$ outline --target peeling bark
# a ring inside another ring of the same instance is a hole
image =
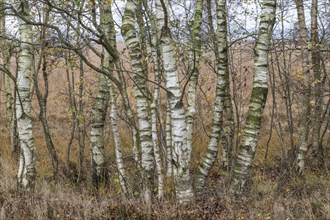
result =
[[[109,179],[106,164],[106,159],[104,151],[104,130],[106,114],[108,108],[109,96],[108,80],[105,76],[101,75],[99,77],[99,85],[96,96],[93,103],[92,108],[92,116],[90,140],[91,156],[92,154],[91,160],[93,185],[98,188],[101,183],[106,183]],[[105,59],[109,59],[109,56],[105,56],[104,55]],[[110,63],[107,61],[103,61],[103,66],[105,62]]]
[[[35,185],[35,178],[36,174],[35,165],[35,159],[36,149],[33,137],[31,115],[31,87],[32,81],[33,53],[32,45],[33,41],[32,27],[21,19],[19,19],[19,27],[21,47],[21,51],[18,58],[17,94],[16,106],[17,128],[22,152],[20,159],[20,164],[18,174],[18,184],[29,190],[33,190]],[[22,0],[20,3],[19,11],[27,20],[29,17],[29,6],[27,1]]]
[[[190,160],[189,155],[190,150],[187,144],[187,126],[186,122],[185,111],[182,100],[182,93],[180,89],[179,76],[178,77],[177,65],[174,56],[174,51],[173,42],[168,24],[167,25],[166,7],[162,1],[162,5],[165,16],[164,15],[165,21],[161,32],[162,52],[165,75],[165,82],[167,90],[168,101],[170,109],[171,117],[172,145],[173,149],[172,153],[174,166],[173,165],[174,174],[176,197],[178,203],[187,203],[191,202],[194,196],[189,167]]]
[[[145,71],[143,68],[142,57],[142,53],[138,37],[135,28],[136,23],[135,19],[136,7],[132,0],[128,0],[126,4],[123,20],[122,29],[122,33],[124,37],[131,59],[133,75],[134,79],[134,88],[136,101],[138,124],[140,144],[141,146],[141,166],[143,170],[144,176],[144,198],[147,203],[151,203],[151,194],[152,188],[154,163],[153,150],[152,136],[151,132],[150,115],[150,107],[148,102],[147,95],[146,80],[143,78],[146,77]]]

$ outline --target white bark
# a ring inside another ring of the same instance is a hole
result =
[[[189,152],[188,158],[191,158],[192,145],[193,141],[194,122],[196,109],[195,107],[196,103],[196,89],[198,80],[199,70],[200,65],[199,64],[200,59],[201,55],[201,36],[200,38],[202,23],[203,0],[196,0],[196,6],[193,24],[192,36],[193,48],[193,55],[192,70],[188,86],[187,103],[188,101],[187,113],[186,117],[187,129],[187,145]]]
[[[110,114],[110,121],[113,135],[117,168],[119,173],[119,180],[123,193],[128,193],[125,177],[125,170],[123,162],[121,142],[117,122],[117,112],[115,100],[115,96],[112,83],[107,76],[100,75],[99,88],[96,101],[92,111],[94,118],[94,122],[91,127],[91,140],[93,160],[95,168],[97,180],[101,178],[107,178],[106,162],[106,158],[104,154],[104,128],[105,118],[110,98],[110,105],[111,109]],[[107,38],[109,44],[114,48],[116,47],[115,36],[115,31],[110,2],[104,2],[100,1],[101,23],[104,33]],[[111,76],[113,75],[113,65],[114,67],[113,59],[105,49],[103,52],[102,68]]]
[[[273,27],[275,22],[276,2],[275,0],[263,0],[262,5],[262,9],[260,17],[260,23],[258,39],[257,39],[254,51],[255,51],[254,64],[254,75],[253,88],[249,105],[249,109],[245,127],[243,131],[242,143],[239,147],[237,157],[234,163],[233,172],[233,176],[231,182],[232,191],[237,195],[241,195],[246,188],[246,184],[249,174],[249,170],[252,165],[260,133],[263,111],[265,106],[268,89],[268,84],[267,80],[268,76],[268,55]]]
[[[162,198],[164,195],[164,183],[163,179],[164,179],[162,170],[163,170],[162,166],[162,162],[160,154],[160,149],[158,140],[157,127],[157,105],[158,101],[154,101],[154,102],[151,107],[151,115],[152,131],[152,135],[154,155],[156,164],[156,169],[158,177],[158,198]],[[153,96],[157,96],[157,94]]]
[[[162,64],[160,52],[160,46],[161,48],[160,42],[158,37],[160,32],[157,25],[157,20],[156,20],[154,15],[149,12],[149,16],[151,28],[151,53],[153,66],[154,76],[155,77],[154,82],[153,100],[151,106],[151,120],[152,138],[154,150],[154,154],[158,179],[158,198],[162,198],[164,194],[164,184],[163,165],[160,153],[160,144],[158,136],[158,132],[157,128],[158,126],[157,119],[160,114],[159,102],[160,94],[160,87],[159,89],[160,78],[162,67],[161,69]],[[165,151],[164,153],[164,158],[166,161]],[[156,17],[157,19],[157,11],[156,13]]]
[[[153,44],[152,53],[154,64],[155,79],[154,82],[155,82],[154,86],[153,101],[151,107],[151,112],[152,136],[154,155],[156,164],[156,168],[158,177],[158,197],[161,198],[163,197],[164,191],[163,173],[162,162],[160,154],[160,148],[158,139],[157,124],[157,108],[159,104],[159,95],[160,97],[159,88],[159,67],[160,65],[158,59],[156,45],[158,45],[156,35],[156,33],[153,37]]]
[[[172,163],[172,151],[171,126],[171,114],[169,105],[167,102],[166,115],[166,123],[165,127],[166,137],[165,143],[166,141],[166,163],[167,167],[166,176],[168,177],[172,176],[173,172]]]
[[[198,167],[197,176],[195,180],[195,190],[198,192],[202,190],[205,184],[206,178],[216,159],[218,153],[219,147],[219,143],[221,135],[222,123],[225,97],[226,82],[225,78],[227,74],[228,68],[227,40],[226,2],[226,0],[218,0],[217,3],[217,37],[218,41],[216,43],[218,49],[217,66],[217,82],[215,104],[214,108],[212,125],[211,138],[209,142],[208,149],[202,164]]]
[[[33,52],[32,46],[33,40],[32,27],[24,22],[22,19],[19,19],[19,29],[21,45],[21,51],[18,58],[17,94],[16,107],[17,127],[24,163],[20,162],[20,170],[18,174],[18,184],[28,189],[33,189],[35,184],[35,177],[36,173],[35,168],[35,156],[36,150],[32,132],[31,109],[31,92],[30,92],[32,80]],[[20,13],[29,20],[29,4],[25,1],[21,1]]]
[[[122,33],[125,39],[126,44],[131,58],[132,68],[134,79],[135,86],[134,87],[136,102],[137,114],[138,122],[139,136],[141,148],[141,163],[144,174],[145,181],[144,188],[144,197],[146,202],[149,203],[151,202],[151,196],[153,173],[154,166],[153,163],[153,149],[151,129],[150,118],[149,119],[150,111],[149,105],[146,95],[147,97],[146,80],[143,78],[146,77],[141,58],[142,56],[141,50],[139,42],[135,28],[135,17],[136,7],[133,2],[129,0],[126,4],[125,12],[123,18]]]
[[[95,100],[92,107],[92,117],[91,128],[90,141],[92,157],[91,159],[93,176],[93,183],[95,187],[99,187],[99,184],[108,180],[108,175],[106,167],[106,159],[104,151],[104,130],[106,114],[108,106],[109,96],[108,89],[109,91],[108,84],[108,79],[103,75],[99,75],[99,86]],[[103,56],[106,59],[110,59],[108,54]],[[110,63],[107,61],[103,61],[105,62]]]
[[[115,99],[115,95],[113,90],[113,86],[111,82],[109,82],[110,103],[110,109],[111,107],[110,114],[110,118],[113,135],[114,142],[115,146],[115,151],[117,168],[119,173],[119,182],[121,186],[123,193],[127,194],[128,190],[128,189],[126,181],[126,174],[124,166],[122,152],[122,148],[120,136],[117,123],[117,109]]]
[[[13,114],[14,99],[12,93],[12,87],[11,89],[12,80],[7,73],[4,72],[4,82],[6,98],[6,115],[11,139],[12,151],[12,152],[16,151],[14,141],[14,119]],[[3,66],[6,70],[10,71],[10,57],[11,59],[9,42],[5,40],[6,34],[6,18],[5,13],[1,14],[0,15],[0,36],[4,37],[0,41],[0,45],[2,49],[1,54],[2,52],[2,56]],[[0,4],[5,4],[5,0],[1,0]],[[0,10],[4,10],[1,6]]]
[[[299,135],[298,152],[296,164],[299,174],[303,174],[305,167],[305,155],[307,151],[308,145],[308,138],[310,119],[310,100],[311,88],[310,84],[312,80],[310,74],[310,66],[308,46],[308,33],[306,25],[304,10],[304,4],[302,0],[295,0],[298,18],[299,34],[299,41],[301,48],[301,56],[303,75],[303,100],[302,107],[301,120],[299,128],[298,127]]]
[[[155,2],[156,12],[157,28],[158,29],[157,38],[160,39],[161,31],[164,25],[164,13],[163,8],[161,4],[161,1],[160,0],[156,0]],[[167,0],[163,0],[166,6],[168,3],[168,1]],[[161,45],[160,46],[161,48]]]
[[[108,181],[108,173],[106,167],[106,159],[104,151],[104,132],[105,120],[109,102],[109,83],[107,77],[103,75],[98,75],[99,80],[97,93],[92,107],[92,113],[91,132],[90,139],[92,174],[93,183],[95,187],[99,187],[100,183]],[[113,44],[114,43],[110,40],[113,30],[111,30],[113,25],[111,25],[112,19],[111,8],[110,4],[103,4],[103,2],[99,2],[100,4],[100,25],[102,29],[107,36],[109,40]],[[102,69],[105,71],[109,71],[111,59],[110,55],[107,51],[103,49],[102,64]]]
[[[165,25],[162,30],[162,51],[165,75],[165,81],[166,87],[168,91],[168,100],[170,108],[171,116],[172,140],[173,151],[172,152],[174,163],[175,182],[177,202],[182,203],[186,203],[191,201],[194,196],[192,186],[190,173],[189,168],[189,151],[187,144],[187,140],[185,110],[182,101],[182,93],[180,89],[179,79],[178,75],[176,62],[174,56],[174,52],[173,43],[171,38],[170,31]]]
[[[224,102],[223,117],[222,133],[221,138],[222,152],[220,161],[223,168],[227,168],[227,172],[228,171],[230,170],[230,166],[232,155],[233,142],[234,136],[234,123],[232,105],[231,101],[232,102],[229,85],[229,73],[227,70],[227,74],[225,78],[226,85],[225,86]]]

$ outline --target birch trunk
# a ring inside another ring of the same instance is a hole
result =
[[[124,166],[123,158],[122,153],[122,146],[118,127],[117,122],[117,109],[115,95],[113,87],[113,83],[107,79],[108,85],[108,92],[110,96],[110,122],[112,130],[115,148],[116,166],[117,164],[119,182],[123,193],[126,194],[128,193],[128,189],[126,181],[126,174]],[[116,42],[115,29],[114,22],[111,9],[111,2],[105,2],[104,12],[104,16],[105,34],[109,37],[109,41],[112,47],[116,49]],[[104,61],[110,76],[112,76],[114,71],[110,68],[114,67],[112,60],[108,53],[106,51],[106,56],[104,56]],[[102,6],[102,2],[100,5]]]
[[[153,43],[152,54],[154,65],[154,71],[155,75],[154,86],[153,101],[151,107],[151,112],[152,136],[154,155],[156,164],[156,168],[158,177],[158,197],[161,198],[163,197],[164,191],[163,173],[162,162],[160,154],[160,148],[158,139],[157,124],[157,115],[158,111],[157,111],[159,104],[159,99],[160,95],[159,90],[159,80],[160,74],[159,76],[160,68],[159,70],[160,65],[158,56],[156,46],[158,47],[157,39],[157,35],[154,31],[154,34],[152,37]],[[155,31],[156,29],[153,30]]]
[[[5,87],[6,101],[6,114],[10,130],[12,130],[13,126],[14,126],[13,121],[13,110],[14,100],[12,94],[12,85],[11,78],[6,74],[4,74]],[[10,70],[10,55],[9,51],[8,46],[4,45],[7,43],[5,41],[3,47],[3,54],[4,68]],[[13,143],[12,136],[11,138],[11,143]]]
[[[218,49],[217,54],[217,80],[216,97],[212,123],[211,139],[210,139],[207,152],[203,161],[199,166],[197,171],[197,175],[195,181],[195,188],[196,192],[200,192],[204,187],[206,178],[214,163],[218,154],[220,137],[221,137],[222,122],[223,116],[222,117],[223,112],[225,97],[225,93],[226,85],[227,81],[225,80],[228,70],[227,38],[227,32],[226,9],[226,0],[217,0],[217,37],[216,48]]]
[[[14,98],[12,94],[12,84],[10,76],[6,73],[4,73],[4,80],[6,99],[6,116],[7,118],[10,135],[11,140],[12,152],[13,153],[17,151],[17,147],[15,143],[15,133],[13,132],[15,128],[13,127],[15,126],[14,121]],[[11,58],[9,42],[8,43],[6,39],[5,41],[6,33],[6,23],[5,19],[6,19],[5,13],[1,14],[0,15],[0,36],[4,37],[1,40],[0,45],[2,49],[2,56],[3,66],[6,70],[10,71],[10,58]],[[6,4],[4,0],[0,0],[0,11],[3,11],[2,4]]]
[[[189,151],[186,140],[186,129],[185,112],[181,98],[182,94],[180,90],[180,86],[178,76],[177,69],[174,57],[174,53],[172,44],[172,40],[169,36],[164,34],[162,38],[163,42],[163,50],[164,66],[166,81],[166,88],[169,90],[168,95],[171,117],[172,139],[173,152],[172,152],[175,165],[175,183],[177,200],[179,203],[183,203],[190,202],[194,196],[191,183],[191,179],[189,171]]]
[[[232,106],[232,101],[230,92],[229,81],[229,71],[227,71],[225,78],[225,86],[224,103],[223,116],[222,135],[221,139],[222,149],[222,153],[220,161],[222,167],[227,169],[227,171],[229,171],[232,157],[233,150],[234,130],[234,118]]]
[[[188,104],[186,120],[187,126],[187,145],[189,152],[188,158],[191,158],[191,154],[193,141],[194,121],[196,109],[195,107],[196,103],[196,89],[198,80],[199,70],[199,63],[201,55],[201,36],[202,18],[203,4],[203,0],[196,0],[196,6],[192,30],[193,57],[192,70],[188,86],[188,91],[187,100]]]
[[[160,97],[160,90],[159,86],[160,82],[160,78],[162,71],[162,65],[160,52],[160,48],[159,33],[160,31],[157,26],[157,21],[154,16],[150,10],[148,10],[148,5],[144,1],[144,6],[147,12],[150,21],[151,31],[151,54],[153,66],[154,75],[153,92],[153,100],[151,106],[151,125],[153,146],[156,168],[158,179],[158,198],[163,198],[164,192],[164,184],[163,165],[160,153],[160,142],[158,136],[158,122],[157,118],[159,117],[160,113],[159,99]],[[164,158],[166,161],[165,151],[164,149]],[[156,17],[157,19],[157,12]],[[138,25],[141,26],[141,24]]]
[[[92,116],[90,140],[91,152],[92,156],[91,160],[93,185],[98,188],[101,183],[105,183],[109,180],[106,164],[106,159],[104,151],[104,130],[106,114],[108,106],[109,99],[109,95],[108,80],[105,75],[99,75],[99,86],[92,108]],[[103,60],[103,66],[109,65],[109,61]],[[104,59],[109,59],[109,54],[104,55]]]
[[[157,28],[158,30],[157,37],[160,41],[161,37],[161,31],[164,25],[164,18],[165,20],[164,15],[165,17],[164,12],[161,2],[161,0],[157,0],[155,1],[156,13]],[[164,4],[166,5],[168,4],[168,0],[163,0]],[[161,44],[160,47],[162,46]]]
[[[303,92],[302,90],[303,98],[300,125],[298,129],[299,134],[298,153],[296,162],[297,170],[299,174],[303,174],[305,167],[305,155],[307,150],[308,144],[308,138],[310,119],[310,97],[311,89],[310,84],[311,80],[309,63],[308,40],[308,33],[306,25],[304,10],[304,4],[302,0],[295,0],[296,8],[298,16],[299,36],[300,45],[301,49],[301,57],[303,76]]]
[[[91,131],[90,140],[91,158],[92,174],[93,184],[97,189],[100,183],[105,183],[109,180],[106,164],[106,159],[104,151],[104,130],[106,115],[108,107],[109,101],[109,83],[107,77],[103,75],[99,75],[99,84],[96,96],[93,103],[92,108],[92,114]],[[111,11],[107,10],[109,6],[100,1],[100,25],[105,34],[108,35],[110,32],[110,24],[109,24],[112,20]],[[110,66],[111,58],[107,51],[103,50],[102,63],[102,68],[104,71],[108,71]]]
[[[31,94],[30,90],[32,82],[33,53],[32,45],[33,41],[32,26],[27,24],[21,19],[19,19],[19,28],[21,47],[21,51],[18,58],[17,94],[16,107],[17,126],[22,154],[21,152],[20,165],[18,175],[18,184],[29,190],[33,190],[35,185],[35,178],[36,174],[35,165],[35,158],[36,150],[32,132],[31,109]],[[27,1],[20,1],[19,13],[27,19],[29,19],[29,6]]]
[[[166,113],[165,126],[165,136],[164,134],[165,141],[163,150],[164,154],[163,156],[164,160],[164,167],[166,167],[166,175],[167,177],[171,177],[173,173],[172,162],[172,141],[171,134],[172,136],[171,129],[171,114],[169,104],[167,101]],[[155,23],[153,28],[155,33],[153,37],[156,38],[157,42],[157,52],[158,56],[157,59],[156,57],[159,70],[159,73],[163,73],[164,71],[163,59],[162,55],[161,30],[163,28],[164,24],[164,12],[160,0],[156,0],[155,2],[156,14],[156,18]],[[164,4],[168,4],[167,0],[163,0]],[[159,79],[158,82],[159,84]]]
[[[255,54],[254,61],[254,77],[253,86],[246,123],[243,133],[242,142],[238,150],[238,155],[234,163],[233,172],[233,176],[231,182],[232,191],[237,195],[240,195],[246,188],[246,182],[248,178],[250,166],[252,165],[258,141],[261,126],[263,110],[265,105],[268,89],[267,81],[268,67],[268,55],[273,27],[275,22],[276,2],[275,0],[262,0],[262,9],[260,17],[259,33],[254,50]]]
[[[313,127],[313,151],[314,159],[313,161],[315,165],[320,167],[324,167],[324,152],[322,144],[321,146],[320,134],[322,123],[321,119],[322,115],[322,105],[323,97],[321,81],[320,61],[321,59],[319,50],[320,50],[319,42],[317,17],[318,15],[318,0],[312,0],[311,17],[311,41],[312,51],[311,55],[312,61],[312,69],[314,77],[314,98],[315,106],[314,110]]]
[[[115,152],[117,168],[119,173],[119,182],[122,190],[124,194],[128,193],[128,189],[126,181],[126,174],[123,161],[122,152],[122,148],[120,136],[118,127],[117,122],[117,109],[115,99],[115,94],[114,94],[112,82],[109,82],[110,103],[110,109],[111,107],[110,114],[110,119],[115,147]]]
[[[168,102],[170,107],[172,135],[172,141],[173,151],[172,151],[174,167],[174,174],[176,197],[178,203],[187,203],[191,202],[194,196],[189,168],[190,159],[189,156],[190,149],[188,149],[187,140],[187,126],[186,122],[185,111],[182,100],[182,93],[180,89],[179,77],[178,75],[176,62],[174,56],[174,51],[173,42],[168,24],[167,10],[163,1],[162,5],[165,19],[161,34],[162,52],[165,75],[165,85],[166,83]]]
[[[143,0],[137,0],[136,2],[137,6],[136,4],[137,7],[135,11],[135,17],[138,28],[138,31],[136,32],[138,40],[139,40],[141,55],[141,61],[144,72],[144,74],[148,79],[148,64],[147,39],[147,32],[146,25],[144,19],[144,13],[142,5]]]
[[[122,32],[131,58],[134,81],[135,86],[134,86],[136,102],[137,114],[138,122],[139,136],[141,148],[141,162],[144,175],[144,198],[147,203],[151,203],[151,194],[153,178],[153,149],[151,129],[149,114],[150,116],[150,110],[147,95],[146,82],[144,78],[146,77],[145,72],[143,68],[142,58],[142,54],[138,38],[136,33],[135,26],[136,24],[135,19],[136,7],[133,1],[129,0],[126,4],[123,20],[122,28]]]
[[[173,172],[172,159],[172,145],[171,122],[171,116],[170,107],[168,103],[167,102],[166,115],[166,123],[165,127],[166,137],[165,141],[166,143],[166,163],[167,167],[166,176],[168,177],[172,176]]]

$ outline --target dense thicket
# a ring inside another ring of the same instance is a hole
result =
[[[263,172],[263,176],[278,172],[279,186],[283,176],[306,181],[310,174],[321,176],[328,174],[330,105],[329,50],[330,37],[329,2],[321,0],[304,1],[272,0],[253,1],[199,0],[194,1],[140,0],[115,1],[101,0],[62,1],[54,0],[0,0],[1,87],[1,133],[0,152],[2,167],[7,162],[17,174],[17,185],[20,192],[41,191],[37,183],[51,176],[54,183],[62,184],[69,179],[81,187],[99,194],[105,189],[110,198],[122,195],[129,201],[140,199],[150,212],[155,206],[169,200],[181,204],[193,204],[196,199],[209,199],[214,191],[238,201],[248,195],[260,183],[251,181]]]

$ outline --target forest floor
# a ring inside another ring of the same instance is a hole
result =
[[[287,220],[300,219],[330,219],[330,177],[314,171],[307,171],[304,177],[295,176],[287,166],[280,167],[278,162],[264,166],[254,165],[251,187],[243,199],[236,200],[227,194],[226,181],[230,175],[216,165],[208,179],[208,186],[202,194],[191,204],[184,206],[176,205],[173,197],[173,184],[168,180],[165,197],[162,201],[155,199],[150,207],[142,203],[137,197],[129,199],[121,195],[116,176],[115,167],[109,171],[112,177],[108,186],[103,186],[97,191],[92,187],[87,169],[82,183],[77,184],[73,175],[68,175],[61,166],[57,182],[53,181],[46,165],[47,151],[39,153],[37,165],[38,169],[37,184],[34,192],[22,194],[18,191],[16,181],[16,174],[18,157],[10,154],[8,143],[0,140],[1,147],[0,154],[0,219],[35,219],[160,219],[283,219]],[[129,181],[133,184],[136,180],[132,177]]]

